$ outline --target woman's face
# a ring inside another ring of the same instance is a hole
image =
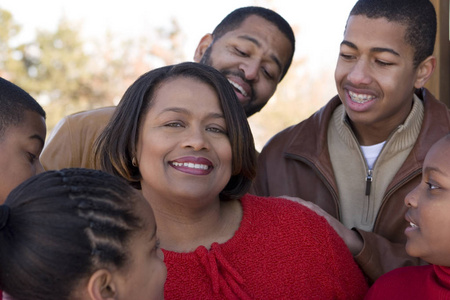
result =
[[[232,152],[230,143],[227,133],[227,128],[217,94],[213,88],[197,79],[185,77],[176,77],[161,84],[157,89],[152,100],[152,104],[141,125],[137,147],[137,157],[139,168],[142,178],[141,183],[143,192],[150,204],[155,200],[164,198],[171,201],[181,201],[182,205],[201,206],[206,202],[219,199],[219,194],[224,188],[231,177],[232,163]]]

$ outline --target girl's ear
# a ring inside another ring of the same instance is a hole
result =
[[[195,52],[194,57],[194,61],[196,62],[200,62],[204,54],[208,48],[211,44],[213,40],[213,38],[212,34],[207,34],[203,36],[198,45]]]
[[[414,85],[416,89],[421,88],[422,88],[429,79],[431,76],[436,66],[436,59],[434,56],[430,56],[423,61],[421,62],[417,68],[417,77]]]
[[[118,294],[117,291],[117,285],[112,275],[109,270],[104,269],[100,269],[95,272],[91,276],[88,283],[88,293],[91,300],[112,300],[117,299]]]

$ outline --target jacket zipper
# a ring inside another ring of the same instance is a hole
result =
[[[361,149],[361,146],[352,129],[350,125],[347,120],[343,123],[349,130],[351,134],[356,142],[358,146],[359,151],[363,159],[365,167],[367,171],[365,181],[366,181],[365,198],[366,204],[365,202],[366,211],[362,213],[364,213],[364,219],[361,221],[365,224],[367,224],[370,216],[370,200],[371,188],[373,180],[374,180],[373,175],[373,170],[375,167],[379,158],[383,152],[386,146],[395,132],[399,129],[401,125],[391,132],[373,164],[373,168],[371,169],[369,168],[365,157]],[[374,224],[376,220],[375,217]],[[377,215],[378,217],[378,212]]]
[[[371,187],[373,179],[372,174],[373,176],[373,170],[372,170],[368,168],[367,174],[366,177],[366,188],[365,192],[367,209],[366,208],[364,224],[365,223],[367,224],[369,217],[370,207],[369,209],[370,199]]]

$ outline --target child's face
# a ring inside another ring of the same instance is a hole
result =
[[[146,222],[144,228],[134,235],[132,237],[128,246],[130,259],[127,266],[118,271],[119,293],[119,300],[133,299],[134,300],[155,300],[164,298],[164,285],[167,274],[167,270],[163,260],[163,254],[157,243],[156,230],[156,225],[152,209],[145,199],[142,196],[136,205],[137,216]]]
[[[25,111],[23,121],[18,126],[14,126],[7,128],[3,136],[0,140],[0,204],[4,203],[8,195],[14,188],[27,179],[32,176],[42,172],[43,168],[39,160],[40,154],[43,148],[46,135],[46,130],[45,119],[37,113],[32,111]]]
[[[450,177],[450,160],[448,156],[450,152],[450,137],[447,137],[437,142],[429,151],[424,161],[422,179],[421,183],[405,197],[405,203],[409,208],[405,216],[406,220],[412,224],[405,231],[407,238],[406,251],[412,256],[421,258],[430,263],[438,265],[450,266]]]
[[[340,47],[340,53],[335,72],[335,78],[339,96],[352,123],[360,130],[367,127],[387,128],[389,132],[404,121],[410,112],[414,88],[416,87],[418,74],[413,64],[414,48],[404,40],[406,26],[396,22],[390,22],[384,18],[370,18],[360,15],[349,17],[345,31],[344,38]]]

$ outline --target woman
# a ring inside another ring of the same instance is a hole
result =
[[[345,245],[325,220],[301,205],[284,199],[267,199],[246,194],[255,173],[256,154],[250,129],[244,112],[226,78],[211,67],[194,63],[184,63],[157,69],[144,74],[126,91],[113,117],[98,141],[96,154],[104,170],[122,177],[140,189],[154,211],[168,272],[164,296],[169,299],[263,299],[286,298],[361,299],[367,288],[365,280]]]
[[[166,273],[166,269],[158,249],[155,220],[150,206],[143,196],[121,179],[104,172],[84,169],[64,169],[60,171],[44,172],[29,179],[14,189],[0,208],[0,287],[14,300],[69,300],[86,299],[93,300],[116,299],[121,300],[162,299]]]

